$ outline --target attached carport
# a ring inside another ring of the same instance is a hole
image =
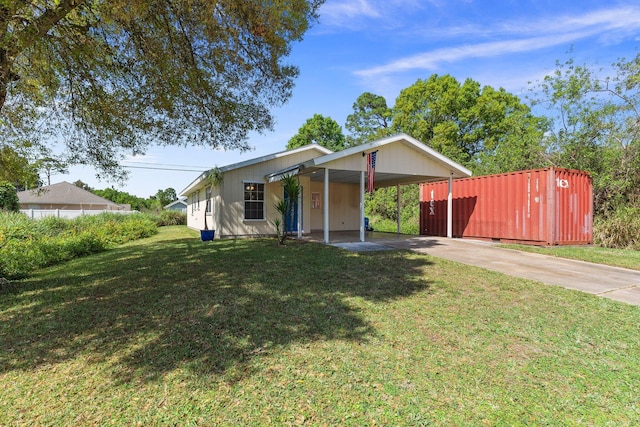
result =
[[[376,161],[374,185],[376,189],[393,186],[398,186],[398,210],[400,210],[400,185],[406,185],[448,179],[449,183],[448,212],[448,236],[451,237],[452,223],[452,178],[470,177],[472,174],[469,170],[417,140],[405,134],[400,134],[386,138],[325,155],[268,175],[267,179],[272,182],[287,174],[296,174],[309,177],[311,182],[323,182],[323,201],[325,208],[323,212],[323,231],[325,244],[330,242],[329,227],[331,211],[330,200],[330,183],[352,184],[360,186],[359,215],[359,229],[360,241],[365,242],[364,205],[364,196],[366,188],[367,158],[368,153],[376,152]],[[400,230],[400,224],[398,219],[398,233]]]

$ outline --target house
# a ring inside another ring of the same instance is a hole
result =
[[[187,213],[187,203],[186,198],[182,197],[167,205],[163,207],[163,209],[168,210],[172,210],[179,211],[183,213]]]
[[[21,210],[32,217],[36,217],[49,216],[53,215],[67,217],[74,217],[86,213],[97,213],[105,211],[124,211],[131,212],[131,207],[127,204],[117,204],[67,182],[59,183],[30,190],[17,192]]]
[[[376,161],[373,185],[377,188],[425,182],[471,176],[471,172],[467,169],[406,134],[401,134],[335,152],[316,144],[264,156],[215,169],[222,179],[218,185],[212,185],[208,177],[214,170],[203,172],[179,194],[187,197],[187,226],[196,229],[203,229],[206,219],[208,227],[216,230],[216,236],[223,237],[258,236],[276,234],[273,222],[279,215],[274,205],[285,196],[279,180],[287,174],[298,176],[302,191],[295,210],[295,216],[287,231],[297,232],[298,236],[312,232],[323,232],[325,242],[330,242],[330,231],[360,231],[360,240],[364,242],[364,199],[367,170],[368,154],[375,153]]]

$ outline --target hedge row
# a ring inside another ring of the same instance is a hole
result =
[[[632,207],[620,207],[615,211],[606,216],[594,218],[594,244],[607,248],[624,249],[640,250],[640,208]]]
[[[0,277],[15,279],[26,276],[35,269],[55,264],[75,258],[102,251],[112,246],[141,238],[148,237],[157,233],[156,219],[148,215],[142,214],[125,215],[105,213],[93,216],[85,215],[72,220],[51,217],[38,220],[32,220],[21,214],[0,212]]]

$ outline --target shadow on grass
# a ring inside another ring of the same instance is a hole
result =
[[[344,340],[365,341],[376,333],[352,299],[358,297],[377,303],[409,296],[416,292],[428,290],[429,285],[423,278],[424,259],[399,251],[354,254],[332,247],[313,243],[293,242],[279,248],[273,240],[225,240],[204,244],[193,238],[162,240],[158,238],[151,243],[140,242],[53,268],[19,283],[20,292],[0,295],[0,371],[34,368],[83,356],[96,363],[107,363],[115,377],[122,382],[151,380],[178,367],[185,367],[199,374],[223,374],[233,369],[236,379],[250,373],[249,361],[283,346],[320,340]]]

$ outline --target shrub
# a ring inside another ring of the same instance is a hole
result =
[[[187,217],[186,213],[174,210],[164,210],[156,214],[153,214],[152,217],[155,222],[157,226],[163,226],[186,225],[187,223]]]
[[[640,250],[640,208],[625,206],[627,207],[620,207],[613,212],[605,216],[597,217],[594,221],[594,244],[608,248],[627,249]]]
[[[21,214],[11,213],[0,213],[0,277],[16,278],[26,276],[35,269],[59,263],[78,257],[102,251],[112,246],[133,240],[150,236],[158,232],[155,222],[147,215],[139,214],[124,215],[109,213],[97,215],[85,215],[73,220],[54,218],[46,218],[39,220],[32,220]]]

